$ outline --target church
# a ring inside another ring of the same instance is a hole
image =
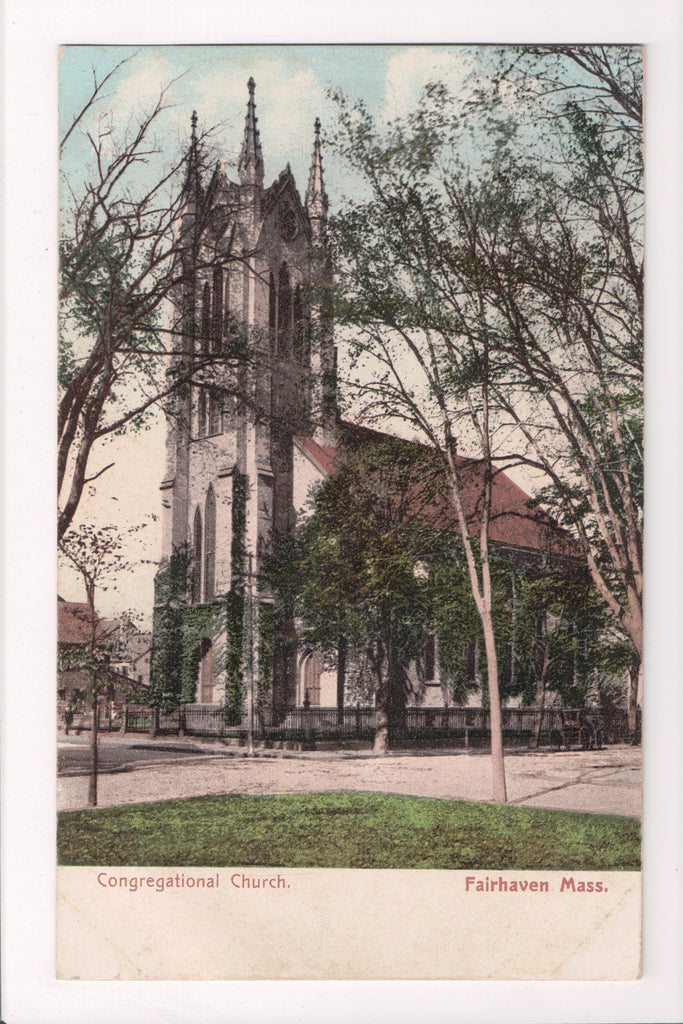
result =
[[[225,707],[227,719],[235,724],[254,702],[275,722],[303,703],[330,707],[345,699],[337,665],[289,643],[277,650],[263,642],[261,626],[272,613],[272,599],[259,583],[259,569],[280,539],[290,535],[315,486],[333,471],[343,433],[364,431],[339,421],[336,399],[336,359],[332,319],[325,293],[333,277],[327,250],[328,206],[318,119],[313,128],[311,165],[303,201],[289,165],[267,187],[255,100],[255,82],[250,78],[243,139],[234,182],[219,163],[209,176],[203,166],[194,113],[178,234],[191,241],[184,251],[185,267],[178,297],[179,321],[174,352],[174,373],[192,366],[190,382],[176,389],[167,417],[166,467],[161,485],[163,552],[156,583],[151,680],[152,699],[164,706],[180,701]],[[570,541],[540,513],[531,514],[528,496],[502,472],[493,487],[497,512],[491,540],[505,547],[538,553],[551,547],[572,556]],[[444,699],[432,637],[420,698],[421,703],[443,706]],[[477,464],[473,462],[470,507],[476,517]]]

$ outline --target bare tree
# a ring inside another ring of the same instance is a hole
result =
[[[208,133],[198,138],[194,114],[189,150],[174,162],[163,162],[154,138],[168,107],[168,89],[162,89],[153,110],[141,116],[131,131],[118,133],[106,122],[95,129],[89,125],[107,82],[120,70],[121,64],[100,81],[95,77],[91,95],[62,139],[63,157],[83,130],[90,150],[89,180],[79,185],[73,173],[64,172],[60,246],[60,334],[58,444],[59,537],[70,527],[87,483],[101,475],[111,464],[93,473],[90,469],[92,452],[97,443],[130,429],[139,429],[156,407],[186,386],[213,387],[216,367],[220,364],[220,387],[227,392],[240,393],[240,366],[247,357],[247,346],[234,344],[228,353],[224,333],[214,340],[215,324],[202,322],[197,294],[201,276],[219,260],[222,266],[237,261],[248,265],[253,253],[234,253],[230,240],[220,242],[204,230],[211,216],[211,188],[201,183],[209,155]],[[233,342],[238,330],[232,325]]]

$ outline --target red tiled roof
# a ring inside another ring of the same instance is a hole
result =
[[[535,504],[532,498],[503,471],[494,471],[489,537],[495,544],[534,551],[540,551],[573,558],[583,557],[580,547],[571,535]],[[460,456],[458,460],[458,474],[464,509],[470,535],[475,536],[480,528],[484,490],[485,469],[483,461]],[[400,439],[363,426],[341,422],[342,442],[353,445],[371,442],[387,442],[424,447],[426,458],[433,459],[431,451],[417,442]],[[434,518],[440,528],[458,530],[457,517],[444,481],[444,488],[439,488],[436,497],[430,497],[426,513]],[[297,439],[304,450],[325,475],[333,473],[340,460],[340,447],[323,447],[309,437]]]
[[[326,476],[334,472],[339,456],[339,448],[330,446],[321,446],[311,438],[306,436],[297,436],[296,440],[309,457]]]
[[[59,644],[78,645],[84,645],[90,643],[92,639],[92,621],[90,609],[87,603],[70,602],[59,599],[57,604],[58,614],[58,640]],[[100,632],[101,624],[97,619],[97,636]]]

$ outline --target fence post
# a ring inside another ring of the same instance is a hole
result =
[[[360,701],[357,701],[355,712],[356,720],[356,735],[359,740],[361,737],[361,720],[360,705]]]
[[[128,703],[124,701],[123,710],[122,733],[124,736],[128,731]]]
[[[185,705],[181,703],[178,709],[178,738],[185,738],[186,729],[185,710]]]

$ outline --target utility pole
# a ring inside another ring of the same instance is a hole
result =
[[[254,621],[253,567],[253,556],[251,551],[248,555],[247,584],[247,597],[248,609],[247,624],[248,632],[247,641],[248,645],[247,652],[247,669],[249,693],[248,724],[248,743],[247,756],[254,756]]]

